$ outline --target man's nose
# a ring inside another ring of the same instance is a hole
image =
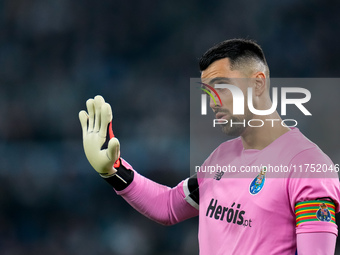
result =
[[[219,107],[221,106],[219,101],[217,97],[217,95],[216,97],[213,93],[212,96],[210,96],[209,106],[213,109],[214,108]]]

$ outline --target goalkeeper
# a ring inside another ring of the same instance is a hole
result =
[[[111,126],[112,114],[110,106],[100,95],[86,102],[87,110],[79,113],[83,136],[83,143],[86,156],[91,165],[128,203],[145,216],[164,225],[171,225],[199,215],[199,245],[201,255],[256,254],[305,255],[317,254],[324,255],[334,254],[338,230],[335,221],[335,215],[339,210],[339,181],[336,172],[311,178],[302,178],[293,172],[286,178],[270,178],[272,173],[263,171],[262,176],[256,175],[252,178],[220,178],[215,178],[209,173],[199,173],[186,179],[173,188],[158,184],[137,173],[120,155],[120,145],[118,139],[114,137]],[[236,138],[223,143],[215,149],[201,166],[222,165],[232,164],[236,166],[269,164],[274,165],[287,165],[316,164],[335,165],[316,145],[310,141],[296,128],[283,127],[279,122],[264,124],[261,128],[239,125],[234,127],[223,125],[222,130],[225,134],[236,136]],[[269,69],[261,47],[251,40],[233,39],[219,43],[207,51],[200,60],[201,79],[212,87],[219,83],[227,83],[239,87],[244,93],[250,86],[253,90],[253,101],[255,109],[268,109],[272,105],[269,93]],[[227,90],[219,90],[220,102],[210,102],[210,106],[218,119],[238,121],[243,117],[246,122],[254,117],[258,119],[281,119],[276,111],[266,116],[255,116],[246,108],[244,116],[232,115],[232,96]],[[238,82],[237,78],[249,78],[250,82],[245,85]]]

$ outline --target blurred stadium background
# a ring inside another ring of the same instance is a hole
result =
[[[116,255],[151,254],[198,254],[197,239],[197,218],[171,227],[163,227],[141,216],[126,204],[90,167],[83,152],[78,112],[85,107],[85,100],[100,93],[112,105],[115,116],[114,129],[122,144],[122,154],[141,174],[171,187],[189,175],[189,81],[191,77],[199,77],[197,60],[209,47],[222,40],[238,37],[254,38],[264,49],[273,77],[340,77],[340,28],[340,1],[274,0],[242,1],[118,1],[114,0],[90,1],[0,0],[0,209],[0,255],[26,254],[73,255],[112,254]],[[330,113],[321,115],[325,125],[304,125],[302,131],[328,153],[336,164],[340,162],[339,138],[339,107]],[[326,98],[319,104],[332,106],[333,101]],[[338,94],[334,93],[334,100],[338,100]],[[320,96],[324,88],[320,87]]]

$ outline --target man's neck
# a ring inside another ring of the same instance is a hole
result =
[[[241,136],[244,149],[253,149],[262,150],[282,135],[290,130],[290,128],[281,125],[282,120],[276,111],[269,116],[256,116],[256,119],[261,119],[265,124],[261,127],[250,127],[248,126],[244,133]],[[277,119],[280,121],[264,121],[267,119]]]

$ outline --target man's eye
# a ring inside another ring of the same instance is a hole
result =
[[[216,88],[214,89],[218,92],[216,93],[222,93],[226,92],[227,88]]]

